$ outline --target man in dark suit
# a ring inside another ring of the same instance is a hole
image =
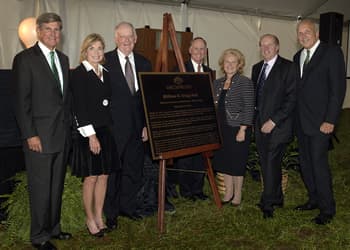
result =
[[[176,161],[176,167],[186,171],[179,171],[177,175],[179,186],[180,195],[185,198],[193,201],[198,200],[205,200],[209,197],[204,194],[203,190],[204,182],[204,178],[205,174],[200,172],[206,171],[205,170],[202,154],[197,154],[195,155],[178,158]],[[185,63],[186,72],[208,72],[212,73],[212,70],[210,68],[203,64],[204,60],[207,53],[207,44],[205,40],[201,37],[195,37],[191,42],[189,49],[189,54],[191,55],[191,59]]]
[[[279,56],[279,40],[275,35],[269,34],[265,34],[260,39],[259,44],[261,53],[263,60],[253,66],[252,73],[252,80],[255,84],[256,88],[256,109],[255,132],[255,137],[261,165],[264,186],[259,205],[263,213],[263,218],[269,218],[273,217],[274,206],[283,206],[283,197],[281,181],[281,163],[287,144],[292,138],[293,111],[295,106],[295,88],[296,84],[295,69],[292,62]]]
[[[122,22],[115,27],[115,41],[118,48],[105,54],[106,62],[105,66],[108,70],[111,78],[112,91],[111,108],[113,123],[113,129],[116,142],[120,155],[122,167],[120,172],[109,177],[105,206],[104,210],[107,218],[107,226],[111,227],[115,227],[116,219],[119,214],[126,216],[132,219],[138,219],[142,218],[138,211],[137,195],[140,190],[142,183],[144,160],[144,147],[143,142],[148,140],[147,131],[145,123],[139,80],[137,76],[139,72],[148,72],[152,70],[151,63],[147,59],[140,55],[133,52],[134,46],[137,40],[136,32],[132,24],[126,22]]]
[[[68,79],[69,64],[67,56],[55,49],[61,38],[62,20],[56,13],[44,13],[37,18],[37,36],[39,41],[32,47],[17,54],[13,62],[15,110],[22,137],[28,181],[31,219],[31,227],[30,238],[33,246],[39,249],[57,249],[50,241],[51,238],[62,239],[71,239],[71,234],[62,232],[60,226],[61,203],[66,169],[66,153],[70,137],[70,107]]]
[[[308,201],[304,204],[296,207],[296,210],[310,210],[318,208],[321,213],[312,220],[317,224],[326,224],[330,222],[334,216],[336,211],[335,201],[333,195],[331,174],[328,159],[328,151],[332,134],[334,130],[339,114],[341,110],[346,88],[344,56],[339,46],[331,46],[320,41],[318,31],[315,23],[310,20],[303,20],[298,24],[297,31],[298,42],[304,47],[294,55],[294,61],[297,68],[297,94],[296,117],[296,127],[299,149],[299,158],[302,178],[308,193]]]

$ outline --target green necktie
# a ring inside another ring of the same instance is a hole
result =
[[[306,67],[310,60],[310,50],[306,50],[307,54],[305,60],[304,61],[303,68]]]
[[[51,69],[56,80],[60,83],[58,71],[55,63],[55,55],[54,51],[50,51],[51,65]]]

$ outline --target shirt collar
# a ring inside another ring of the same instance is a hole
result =
[[[95,69],[94,68],[87,60],[83,60],[85,61],[82,61],[82,63],[84,66],[86,70],[86,71],[90,71]],[[100,64],[98,64],[99,71],[102,72],[104,70],[108,72],[107,69]]]
[[[201,66],[201,70],[202,70],[202,64],[201,63],[199,64],[198,63],[196,62],[192,59],[191,60],[192,64],[194,67],[194,69],[195,73],[198,67],[198,65],[201,65],[199,66]]]
[[[48,56],[51,51],[49,48],[48,48],[40,41],[38,41],[38,45],[46,57],[47,56]],[[55,47],[52,51],[56,52],[55,51]]]
[[[118,57],[124,60],[125,60],[126,55],[123,53],[118,49],[117,48]],[[128,56],[130,61],[133,61],[134,59],[134,55],[132,51]]]
[[[310,52],[310,59],[314,53],[319,45],[320,44],[320,40],[316,40],[318,41],[309,49],[308,49]],[[304,48],[304,51],[303,51],[306,56],[307,51],[308,50]]]
[[[267,63],[269,68],[271,68],[275,63],[277,59],[278,55],[277,53],[272,59],[268,61],[264,61],[264,63]]]

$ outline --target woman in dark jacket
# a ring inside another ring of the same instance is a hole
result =
[[[103,207],[105,198],[108,175],[114,171],[119,163],[116,155],[117,149],[111,131],[112,121],[110,111],[111,89],[108,73],[102,65],[104,58],[104,49],[105,45],[102,37],[97,34],[90,34],[84,40],[81,48],[80,57],[81,64],[72,72],[71,83],[74,103],[73,104],[76,121],[79,132],[73,142],[72,166],[72,174],[84,178],[83,187],[83,201],[86,214],[86,225],[88,230],[91,235],[99,237],[103,236],[106,226],[103,220]]]
[[[242,75],[245,63],[245,59],[243,55],[239,50],[233,49],[227,49],[222,54],[219,60],[219,65],[225,76],[214,81],[214,96],[217,106],[219,123],[222,136],[222,147],[214,154],[213,165],[216,170],[224,174],[225,194],[223,198],[223,203],[230,204],[237,206],[241,203],[241,193],[246,166],[248,158],[248,154],[254,113],[254,89],[252,81],[246,77]]]

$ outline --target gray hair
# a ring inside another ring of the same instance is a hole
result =
[[[58,22],[60,25],[60,29],[62,29],[62,21],[60,16],[55,13],[48,12],[40,15],[36,20],[36,24],[39,28],[43,25],[41,24],[47,23]]]
[[[136,37],[137,35],[136,31],[134,27],[131,23],[124,21],[120,22],[120,23],[116,25],[114,30],[116,31],[122,26],[129,26],[132,30],[134,36]]]

